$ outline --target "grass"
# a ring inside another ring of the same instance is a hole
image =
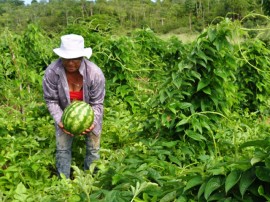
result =
[[[165,34],[158,34],[158,35],[161,39],[166,40],[172,37],[172,36],[176,36],[178,39],[184,43],[190,43],[196,39],[198,36],[200,34],[194,31],[190,31],[189,29],[183,28],[179,28],[177,29]]]

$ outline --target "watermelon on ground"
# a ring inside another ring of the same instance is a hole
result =
[[[62,122],[65,130],[69,132],[74,135],[78,135],[85,131],[85,130],[91,126],[94,120],[94,113],[92,107],[87,103],[83,101],[74,101],[67,107],[65,109],[62,116]]]

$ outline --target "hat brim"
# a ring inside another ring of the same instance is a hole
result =
[[[55,48],[57,49],[53,49],[53,50],[56,54],[62,58],[69,59],[83,57],[87,57],[89,59],[91,57],[92,53],[92,49],[90,48],[84,48],[83,50],[79,51],[75,50],[77,51],[70,51],[64,50],[60,48]]]

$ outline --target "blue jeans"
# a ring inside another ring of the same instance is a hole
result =
[[[70,136],[66,134],[57,126],[56,129],[56,166],[59,177],[61,172],[62,173],[67,177],[65,178],[70,178],[70,172],[72,156],[72,147],[73,137]],[[84,170],[88,170],[92,162],[100,158],[99,154],[100,144],[100,136],[97,136],[91,132],[91,133],[85,135],[86,149],[86,153],[84,163]]]

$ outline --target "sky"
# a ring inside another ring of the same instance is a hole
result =
[[[24,0],[24,2],[27,6],[27,4],[31,4],[32,0]]]
[[[31,4],[31,1],[33,0],[24,0],[25,4]],[[156,0],[151,0],[152,2],[156,2]]]

